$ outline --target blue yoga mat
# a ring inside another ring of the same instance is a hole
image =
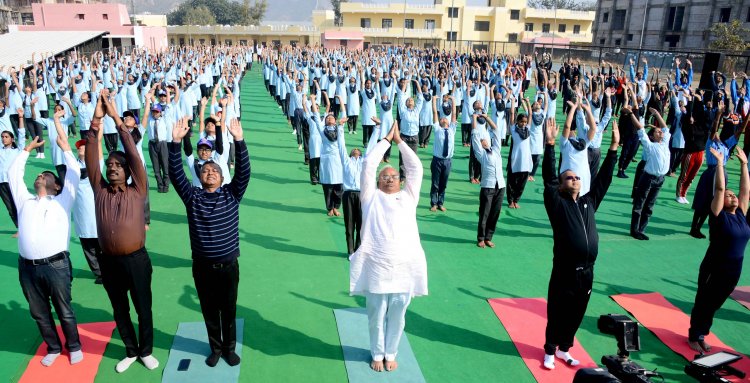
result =
[[[181,322],[178,327],[162,377],[162,383],[189,383],[193,382],[200,383],[214,382],[219,383],[233,383],[239,381],[240,366],[248,361],[243,360],[241,364],[233,367],[229,366],[222,358],[214,368],[205,365],[205,359],[210,353],[206,328],[204,322]],[[237,338],[236,353],[242,357],[244,319],[236,319]],[[189,365],[186,371],[177,371],[182,360],[190,360]]]
[[[407,383],[424,383],[425,380],[405,334],[401,338],[397,356],[398,368],[391,372],[375,372],[370,367],[371,358],[369,344],[368,320],[365,309],[359,308],[351,308],[349,309],[338,309],[334,311],[348,376],[350,383],[390,382]]]

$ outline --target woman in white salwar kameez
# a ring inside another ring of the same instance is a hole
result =
[[[405,324],[405,313],[412,297],[427,295],[427,272],[425,255],[421,245],[416,220],[416,211],[423,174],[423,167],[417,155],[401,139],[396,123],[385,138],[378,143],[366,157],[361,177],[361,190],[360,194],[363,219],[361,245],[351,257],[350,274],[350,295],[365,295],[368,317],[372,361],[371,368],[376,371],[392,371],[397,368],[396,355]],[[406,170],[406,180],[401,190],[398,170],[390,166],[383,167],[376,179],[375,174],[382,156],[391,145],[391,139],[397,144]]]

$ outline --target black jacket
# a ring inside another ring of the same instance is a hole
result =
[[[556,171],[555,145],[546,145],[542,168],[545,188],[544,193],[544,203],[553,232],[553,265],[556,269],[573,271],[578,268],[587,268],[593,266],[598,254],[598,234],[594,215],[611,183],[613,173],[618,156],[616,150],[609,150],[595,179],[593,179],[589,193],[575,200],[568,194],[559,191],[559,178]]]

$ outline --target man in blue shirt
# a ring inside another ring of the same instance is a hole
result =
[[[659,126],[654,128],[647,136],[643,127],[635,116],[631,114],[634,126],[638,129],[637,133],[641,142],[646,160],[644,172],[638,179],[638,185],[633,200],[633,208],[631,218],[630,236],[639,240],[646,240],[650,238],[644,234],[645,229],[652,214],[652,210],[659,192],[664,182],[664,177],[669,171],[670,150],[669,152],[670,133],[660,113],[655,108],[650,108],[650,113],[657,121]]]
[[[199,172],[202,188],[192,186],[185,174],[180,153],[181,142],[190,129],[187,123],[187,119],[183,118],[176,123],[172,133],[172,140],[169,144],[169,178],[186,207],[187,212],[193,262],[193,276],[202,311],[206,325],[211,353],[206,360],[207,366],[214,367],[222,355],[230,366],[234,366],[240,364],[240,357],[235,353],[236,339],[236,329],[235,322],[239,275],[239,205],[249,183],[251,169],[250,161],[241,126],[238,120],[232,120],[228,129],[234,138],[237,154],[237,166],[231,183],[222,187],[224,175],[219,164],[209,161],[204,163]]]

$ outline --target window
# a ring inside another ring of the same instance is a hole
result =
[[[433,19],[426,19],[425,22],[425,29],[431,30],[435,29],[435,20]]]
[[[606,41],[606,39],[605,38],[601,38],[599,41],[600,46],[601,45],[605,45]]]
[[[272,45],[273,47],[277,47],[281,46],[281,41],[279,40],[272,40]]]
[[[449,7],[448,10],[448,17],[451,18],[458,18],[459,9],[456,7]]]
[[[580,25],[574,25],[573,28],[573,34],[580,34]]]
[[[204,45],[205,43],[205,39],[199,39],[199,41],[200,45]]]
[[[565,33],[566,31],[566,24],[559,24],[558,27],[558,32],[561,33]]]
[[[361,18],[360,21],[360,27],[363,28],[370,28],[371,26],[371,19],[369,18]]]
[[[85,15],[83,14],[76,14],[76,19],[80,20],[84,20],[85,19]]]
[[[295,40],[291,40],[290,43],[290,44],[292,47],[296,47],[298,43],[299,42]]]
[[[490,22],[488,21],[475,21],[474,30],[477,31],[489,31],[490,29]]]
[[[175,39],[173,38],[170,39],[170,44],[173,45],[175,45]]]
[[[604,12],[602,18],[602,22],[605,23],[609,22],[609,12]]]
[[[516,33],[511,33],[509,34],[508,35],[508,42],[517,42],[518,40],[518,34]]]
[[[680,36],[678,35],[669,35],[665,36],[665,42],[668,43],[668,47],[672,48],[677,47],[680,40]]]
[[[634,35],[632,34],[627,34],[627,41],[633,41],[633,39]]]
[[[210,44],[211,46],[215,46],[216,44],[216,40],[215,38],[211,38],[210,40]]]
[[[405,19],[404,26],[405,29],[414,29],[414,19]]]
[[[513,20],[519,20],[520,18],[520,10],[511,10],[510,13],[510,19]]]
[[[621,44],[621,39],[615,39],[615,44],[616,46],[620,46]]]
[[[340,40],[339,41],[340,46],[346,47],[347,45],[347,40],[342,40],[344,39]]]
[[[667,18],[667,30],[674,31],[680,31],[682,28],[683,19],[684,15],[684,11],[685,7],[683,6],[677,6],[673,7],[669,7]]]
[[[550,31],[550,24],[548,23],[543,23],[542,26],[542,32],[545,33],[549,33]]]
[[[102,14],[102,19],[104,20],[108,20],[108,14]]]
[[[225,41],[225,45],[230,46],[232,45],[232,40],[230,39],[226,39]]]
[[[612,29],[615,30],[623,30],[625,25],[625,21],[627,13],[627,10],[623,9],[621,10],[615,10],[613,17],[612,25]]]
[[[239,45],[243,46],[247,46],[248,45],[248,41],[244,39],[240,39],[239,41]]]
[[[457,32],[447,32],[447,36],[446,40],[449,41],[456,41],[457,39]]]
[[[183,38],[179,38],[179,42],[180,46],[186,45],[185,44],[185,39]]]
[[[473,50],[480,51],[486,51],[487,49],[487,45],[479,44],[474,44],[472,47]]]
[[[381,27],[384,28],[392,28],[392,19],[388,18],[388,19],[383,18],[382,21]]]
[[[730,20],[731,13],[731,9],[732,8],[729,7],[725,8],[721,8],[718,22],[723,23],[728,23]]]
[[[525,23],[524,30],[524,31],[529,32],[533,32],[534,28],[534,24],[532,23]]]

